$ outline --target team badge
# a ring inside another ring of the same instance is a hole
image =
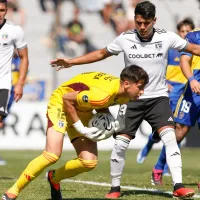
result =
[[[184,112],[180,112],[179,115],[179,119],[182,119],[184,116]]]
[[[155,44],[155,48],[159,50],[163,49],[162,48],[162,42],[156,42]]]
[[[2,36],[3,41],[4,40],[8,39],[8,34],[7,33],[3,33]]]
[[[83,101],[87,103],[88,101],[88,96],[87,95],[83,95],[82,98]]]
[[[64,128],[64,124],[65,125],[63,121],[59,120],[58,122],[58,126],[61,128]]]

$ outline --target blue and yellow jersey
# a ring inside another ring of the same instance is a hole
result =
[[[167,83],[171,85],[172,85],[173,89],[172,90],[169,94],[169,98],[173,101],[177,101],[180,96],[182,93],[184,89],[185,85],[187,81],[187,80],[183,74],[180,67],[180,59],[181,53],[178,51],[174,49],[170,49],[168,53],[168,65],[166,75]]]
[[[200,56],[196,56],[186,52],[182,52],[181,55],[187,55],[191,57],[192,57],[191,63],[191,67],[193,71],[194,76],[196,80],[200,81]],[[200,29],[198,29],[200,28],[196,29],[190,32],[186,35],[186,39],[191,43],[200,45],[198,44],[200,44]]]
[[[19,72],[20,62],[20,58],[18,56],[14,56],[12,60],[12,86],[15,86],[18,81],[19,77]]]
[[[60,104],[62,106],[63,102],[62,98],[64,94],[68,92],[79,91],[78,95],[77,96],[77,104],[76,106],[77,110],[84,112],[90,111],[94,109],[98,109],[107,108],[111,105],[116,104],[123,104],[128,102],[130,100],[127,98],[115,98],[118,93],[120,86],[120,80],[119,78],[112,75],[100,72],[86,72],[88,73],[83,73],[78,75],[66,82],[65,82],[58,87],[53,93],[51,97],[48,105],[49,107]]]

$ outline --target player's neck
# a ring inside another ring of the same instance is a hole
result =
[[[150,34],[146,37],[145,38],[141,37],[139,33],[137,31],[137,35],[141,42],[150,42],[152,40],[154,33],[154,29],[153,29]]]

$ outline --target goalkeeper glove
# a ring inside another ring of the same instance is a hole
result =
[[[82,124],[81,120],[78,121],[73,124],[73,125],[77,132],[78,132],[82,135],[86,137],[94,142],[98,141],[98,137],[101,136],[101,135],[103,131],[99,129],[96,127],[86,127]]]

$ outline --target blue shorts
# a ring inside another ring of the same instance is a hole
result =
[[[179,97],[170,96],[169,99],[170,99],[169,103],[170,101],[170,106],[173,113],[175,112],[176,106],[179,99]]]
[[[197,120],[200,128],[200,118],[199,120],[200,114],[200,95],[198,95],[192,92],[189,83],[186,87],[186,89],[182,96],[180,97],[174,114],[175,122],[189,126],[194,126]]]

